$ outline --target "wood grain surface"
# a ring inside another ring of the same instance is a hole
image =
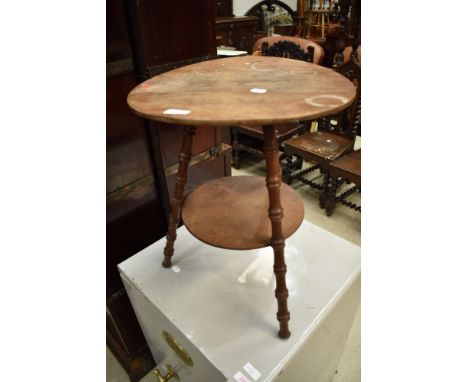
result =
[[[201,126],[206,125],[227,126],[235,124],[261,125],[312,119],[341,111],[351,104],[355,96],[356,90],[354,85],[342,75],[330,69],[306,62],[284,58],[256,56],[241,56],[207,61],[179,68],[154,77],[140,84],[129,93],[127,100],[129,106],[138,114],[149,119],[184,125]]]
[[[214,179],[200,186],[187,196],[182,209],[182,218],[188,230],[201,241],[214,246],[229,249],[240,249],[245,250],[266,247],[271,245],[272,233],[272,225],[268,215],[269,202],[268,191],[263,177],[249,176],[234,176]],[[301,199],[292,188],[281,182],[281,202],[284,212],[284,216],[281,221],[283,233],[285,239],[293,234],[303,221],[304,213],[304,206]]]

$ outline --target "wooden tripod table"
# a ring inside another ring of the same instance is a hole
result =
[[[306,62],[284,58],[255,56],[244,56],[207,61],[179,68],[149,79],[133,89],[128,96],[128,104],[137,114],[149,119],[185,126],[176,182],[172,203],[163,262],[163,267],[170,267],[176,238],[176,230],[181,215],[188,230],[201,241],[222,248],[245,250],[271,246],[274,252],[274,271],[276,278],[275,296],[278,302],[277,318],[280,325],[279,337],[287,338],[291,335],[288,326],[290,315],[287,307],[286,266],[284,258],[285,239],[294,233],[302,222],[304,215],[303,202],[293,189],[282,182],[277,139],[275,133],[274,124],[308,120],[338,112],[349,106],[355,97],[355,87],[349,80],[332,70]],[[188,195],[185,201],[183,197],[191,154],[192,142],[198,126],[230,126],[239,124],[262,125],[264,134],[264,148],[267,172],[266,181],[260,177],[235,176],[215,179],[203,184]]]

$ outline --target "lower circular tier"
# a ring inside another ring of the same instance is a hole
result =
[[[265,178],[254,176],[234,176],[215,179],[205,183],[198,187],[187,196],[182,209],[182,218],[185,225],[193,236],[210,245],[222,248],[245,250],[266,247],[270,245],[272,232],[270,220],[268,216],[269,198]],[[282,182],[280,190],[281,200],[284,216],[282,220],[283,235],[285,239],[293,234],[300,226],[304,217],[304,205],[301,199],[291,187]]]

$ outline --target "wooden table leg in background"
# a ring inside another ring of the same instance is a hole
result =
[[[276,286],[275,293],[278,303],[278,309],[277,316],[280,326],[279,336],[282,338],[289,338],[290,334],[288,327],[288,322],[290,318],[290,314],[287,307],[288,289],[287,290],[285,276],[287,269],[284,258],[284,239],[282,227],[283,210],[281,206],[280,195],[280,189],[282,181],[281,176],[281,169],[279,159],[278,143],[275,134],[273,126],[263,126],[264,138],[264,143],[263,150],[266,160],[267,175],[266,180],[266,185],[268,189],[269,199],[269,216],[272,226],[272,234],[271,245],[274,251],[274,271],[276,278]]]
[[[166,237],[166,245],[164,249],[164,258],[162,265],[166,268],[172,267],[171,258],[174,252],[174,243],[177,236],[176,231],[180,218],[180,214],[184,197],[184,191],[187,179],[188,166],[190,162],[192,154],[192,148],[193,138],[196,132],[196,127],[185,126],[184,131],[183,140],[181,150],[179,156],[179,163],[174,193],[171,204],[171,211],[169,217],[168,231]]]

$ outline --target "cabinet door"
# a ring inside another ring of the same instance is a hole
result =
[[[182,61],[198,57],[203,57],[216,55],[214,26],[215,12],[215,3],[211,0],[179,0],[175,2],[171,0],[125,0],[131,21],[134,40],[132,44],[136,47],[136,52],[140,61],[138,71],[144,72],[148,69],[163,64]]]
[[[144,121],[130,111],[126,103],[127,94],[136,85],[135,74],[131,71],[113,75],[107,78],[107,119],[106,123],[107,137],[107,242],[107,283],[108,297],[122,288],[116,265],[158,239],[164,236],[166,228],[166,219],[157,188],[157,180],[152,171],[150,148]]]
[[[149,141],[144,121],[129,110],[126,100],[129,91],[137,84],[130,42],[122,0],[107,0],[106,5],[107,18],[106,27],[107,48],[106,55],[106,225],[106,338],[108,346],[128,373],[131,381],[137,381],[154,366],[154,361],[151,357],[145,340],[127,297],[117,269],[118,264],[163,236],[166,230],[166,219],[157,187],[157,178],[153,175]]]

